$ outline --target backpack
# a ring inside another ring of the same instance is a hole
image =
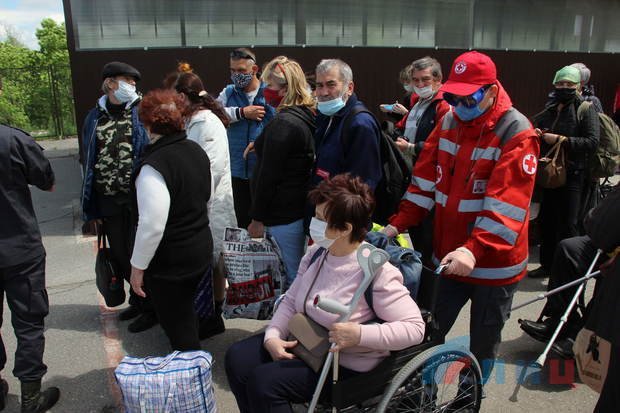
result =
[[[390,240],[385,234],[372,231],[367,233],[366,241],[376,247],[382,249],[390,255],[389,262],[397,268],[401,273],[403,277],[403,283],[410,293],[410,295],[415,301],[419,289],[421,278],[422,264],[419,253],[413,249],[401,247],[394,239]],[[371,283],[364,292],[364,297],[368,305],[375,313],[373,305],[373,283]],[[328,250],[320,246],[312,256],[308,265],[309,267]]]
[[[381,126],[374,115],[366,108],[362,105],[356,105],[345,118],[341,134],[341,141],[344,148],[348,148],[348,141],[349,137],[346,134],[355,115],[364,112],[370,114],[374,120],[380,133],[380,156],[382,168],[382,177],[375,189],[375,197],[376,203],[375,210],[373,214],[373,221],[383,225],[387,225],[389,219],[398,209],[399,204],[410,183],[412,167],[411,162],[408,162],[396,145],[394,140],[386,133],[382,130]]]
[[[613,176],[620,164],[620,129],[616,123],[608,116],[603,113],[597,113],[600,127],[600,134],[599,143],[594,154],[590,158],[589,170],[592,178],[604,178]],[[593,103],[585,101],[579,105],[577,112],[577,117],[580,122],[585,113]]]

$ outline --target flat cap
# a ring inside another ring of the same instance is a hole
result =
[[[113,77],[121,75],[124,75],[132,77],[137,81],[141,80],[141,75],[139,71],[131,65],[121,62],[110,62],[103,66],[102,73],[102,79],[105,79],[109,77]]]

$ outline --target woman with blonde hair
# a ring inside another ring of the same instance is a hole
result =
[[[303,225],[306,201],[314,158],[315,102],[307,83],[303,70],[297,62],[284,56],[277,56],[264,67],[261,79],[267,86],[263,92],[268,103],[277,109],[277,113],[254,143],[257,161],[250,183],[252,198],[250,213],[252,220],[248,228],[251,236],[262,237],[266,231],[273,237],[281,250],[287,274],[287,286],[294,281],[304,249],[305,236]]]

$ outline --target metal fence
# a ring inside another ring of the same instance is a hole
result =
[[[37,66],[4,68],[0,67],[0,77],[2,84],[2,94],[0,94],[0,121],[25,130],[35,137],[53,137],[60,138],[77,135],[77,130],[75,118],[73,94],[71,78],[71,71],[69,65],[35,65]]]

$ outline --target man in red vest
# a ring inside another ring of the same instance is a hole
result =
[[[501,331],[507,318],[518,282],[525,275],[528,261],[528,228],[529,206],[535,180],[539,150],[538,138],[527,118],[512,107],[510,98],[497,79],[495,63],[487,56],[474,50],[457,57],[452,66],[448,80],[441,88],[445,99],[452,107],[428,138],[413,171],[412,182],[389,226],[384,231],[391,236],[419,224],[430,210],[435,209],[433,245],[435,265],[446,265],[441,282],[435,316],[442,336],[449,332],[463,306],[471,299],[470,348],[482,367],[483,379],[487,380],[492,370],[501,338]]]

